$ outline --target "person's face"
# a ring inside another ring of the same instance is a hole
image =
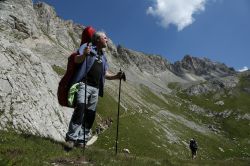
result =
[[[108,39],[106,35],[104,34],[100,36],[99,43],[98,43],[100,48],[106,48],[107,46]]]

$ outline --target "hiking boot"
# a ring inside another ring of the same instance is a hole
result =
[[[78,140],[75,144],[75,146],[78,148],[86,148],[87,146],[87,142],[88,140],[86,138],[85,144],[84,146],[84,141],[80,140],[82,141]]]
[[[85,140],[87,144],[87,142],[93,137],[91,130],[86,136],[86,138],[85,139],[87,140]]]
[[[85,135],[85,148],[87,145],[87,143],[93,136],[90,131],[89,133]],[[76,145],[78,146],[76,147],[84,148],[84,140],[77,140]]]
[[[77,146],[79,148],[86,148],[87,147],[87,143],[86,142],[84,147],[84,143],[78,143]]]
[[[70,140],[69,140],[67,141],[66,141],[64,145],[66,147],[64,148],[73,149],[75,142]]]

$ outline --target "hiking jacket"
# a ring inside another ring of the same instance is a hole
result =
[[[96,47],[94,46],[90,46],[91,48],[90,55],[88,55],[82,63],[78,64],[77,63],[77,68],[75,73],[71,81],[70,86],[70,87],[76,83],[82,82],[81,81],[86,75],[86,61],[87,63],[87,71],[88,73],[94,63],[97,56]],[[101,54],[102,60],[103,69],[100,77],[99,86],[99,96],[103,97],[104,89],[105,78],[105,74],[108,68],[108,65],[105,53]],[[80,54],[82,54],[83,50],[87,45],[85,44],[81,46],[79,50]],[[86,60],[87,57],[87,62]]]

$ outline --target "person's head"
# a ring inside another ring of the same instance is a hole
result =
[[[85,28],[82,33],[81,38],[81,42],[80,46],[85,43],[87,43],[91,42],[92,37],[96,31],[95,30],[93,27],[89,26]]]
[[[97,48],[98,49],[102,49],[107,47],[108,38],[107,37],[105,33],[106,32],[101,31],[97,31],[97,33],[96,31],[92,37],[92,42]]]

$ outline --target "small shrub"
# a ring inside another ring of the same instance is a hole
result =
[[[66,70],[61,67],[56,65],[52,65],[53,70],[60,76],[63,76],[65,74]]]

